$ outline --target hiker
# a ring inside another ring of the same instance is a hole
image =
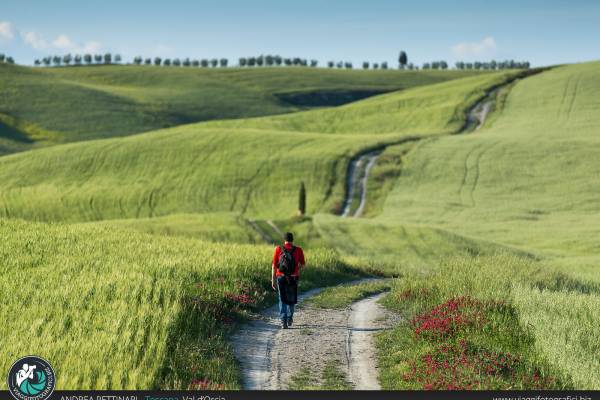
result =
[[[294,237],[291,232],[287,232],[284,236],[284,242],[283,246],[278,246],[275,250],[272,265],[272,289],[278,291],[279,305],[279,315],[281,320],[282,328],[286,329],[293,324],[293,317],[295,305],[297,302],[297,290],[300,271],[306,266],[302,248],[293,245]]]

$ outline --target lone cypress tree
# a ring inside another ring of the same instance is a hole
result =
[[[298,209],[300,217],[306,213],[306,192],[304,182],[302,181],[300,185],[299,198],[299,207]]]
[[[402,68],[403,70],[406,65],[408,60],[407,55],[405,51],[401,51],[399,55],[399,59],[398,59],[401,70]]]

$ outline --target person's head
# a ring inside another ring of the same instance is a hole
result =
[[[286,232],[284,235],[284,241],[286,242],[293,243],[294,239],[293,233],[289,232]]]

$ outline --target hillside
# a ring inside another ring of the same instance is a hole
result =
[[[506,79],[506,73],[497,73],[439,84],[376,97],[328,111],[328,115],[346,125],[357,123],[367,114],[376,119],[379,110],[388,135],[375,135],[369,130],[355,134],[339,133],[329,134],[291,131],[287,127],[264,129],[237,127],[237,122],[193,124],[128,137],[55,146],[0,158],[0,215],[35,220],[74,221],[152,217],[186,213],[202,213],[219,211],[238,212],[254,217],[287,218],[295,213],[299,183],[304,180],[307,188],[310,212],[337,210],[343,198],[345,173],[349,158],[366,147],[431,133],[444,134],[465,123],[465,109],[480,96],[486,88]],[[443,108],[433,118],[425,118],[426,104],[439,105],[438,96],[444,96]],[[293,120],[305,121],[309,130],[316,110],[289,116]],[[269,119],[260,119],[255,123],[268,125]],[[406,115],[421,115],[416,120]]]
[[[376,94],[460,78],[478,73],[463,71],[359,71],[301,68],[240,68],[212,69],[141,66],[96,66],[52,68],[33,68],[1,64],[0,72],[0,154],[31,147],[32,143],[26,146],[2,125],[8,125],[25,139],[41,140],[42,144],[121,136],[199,121],[248,117],[286,113],[308,108],[337,105]]]
[[[400,265],[405,276],[390,296],[389,305],[414,317],[451,298],[472,297],[483,301],[500,300],[510,306],[517,319],[508,338],[500,330],[496,337],[480,338],[489,348],[506,351],[513,346],[531,354],[532,358],[549,363],[546,386],[558,382],[583,388],[599,388],[600,364],[596,355],[600,350],[600,336],[593,327],[600,323],[600,280],[597,268],[600,252],[597,241],[600,231],[599,179],[600,167],[596,161],[600,146],[597,135],[600,131],[600,62],[559,67],[516,83],[508,95],[501,100],[491,124],[471,134],[436,137],[421,141],[401,158],[401,173],[384,204],[382,214],[372,219],[353,220],[324,215],[315,216],[314,222],[321,237],[347,254],[381,264],[388,270]],[[417,340],[405,340],[413,333],[407,324],[398,328],[381,346],[382,360],[389,368],[385,374],[390,389],[423,387],[403,379],[396,366],[422,356],[431,348]],[[522,337],[535,343],[534,349],[523,350]],[[575,325],[580,328],[573,330],[566,328]],[[423,293],[414,296],[405,293]]]

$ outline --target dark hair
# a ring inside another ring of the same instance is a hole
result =
[[[293,233],[289,232],[286,232],[284,236],[284,240],[287,242],[291,242],[290,243],[294,241],[294,238]]]

